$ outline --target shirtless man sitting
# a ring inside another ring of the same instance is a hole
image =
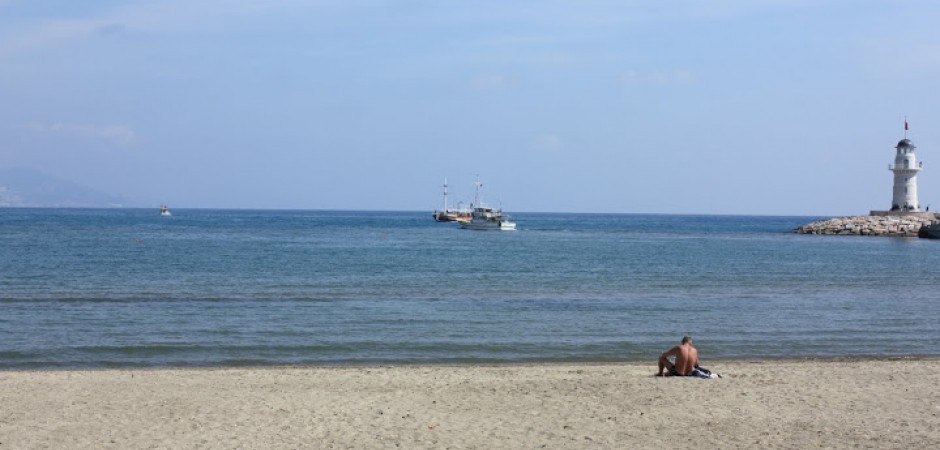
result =
[[[669,369],[669,375],[676,376],[687,376],[692,375],[699,362],[697,350],[692,345],[692,338],[688,336],[684,336],[680,345],[674,347],[668,351],[661,354],[658,363],[658,372],[655,376],[663,376],[665,367]],[[668,358],[675,357],[675,363],[672,363]]]

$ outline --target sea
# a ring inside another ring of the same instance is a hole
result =
[[[820,217],[629,214],[514,213],[518,231],[469,231],[453,223],[434,223],[429,212],[307,211],[176,209],[166,218],[155,209],[34,209],[0,208],[0,369],[43,369],[324,365],[461,364],[655,361],[659,354],[691,334],[705,366],[709,360],[807,358],[940,356],[940,239],[798,235],[791,230]]]

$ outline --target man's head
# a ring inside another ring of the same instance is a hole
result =
[[[689,336],[684,336],[681,341],[682,344],[692,343],[692,338]]]

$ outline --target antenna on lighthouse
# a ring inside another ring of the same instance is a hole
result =
[[[906,140],[908,136],[907,136],[909,128],[908,119],[907,121],[907,117],[905,114],[904,123],[904,137]]]

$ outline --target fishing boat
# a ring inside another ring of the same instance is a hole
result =
[[[449,209],[447,201],[448,189],[447,180],[445,176],[443,187],[443,209],[439,211],[435,210],[433,213],[434,220],[438,222],[466,222],[470,221],[471,212],[459,207],[459,203],[457,209]]]
[[[160,215],[163,216],[170,216],[171,214],[169,209],[167,205],[166,206],[165,204],[160,206]]]
[[[503,214],[501,208],[494,208],[484,205],[480,199],[480,190],[482,183],[478,180],[475,182],[476,190],[473,204],[472,204],[470,220],[466,222],[461,222],[461,227],[465,229],[478,230],[512,231],[516,229],[516,223],[510,220],[508,215]]]
[[[936,219],[931,221],[926,225],[921,228],[918,233],[919,237],[924,237],[932,239],[940,239],[940,220]]]

